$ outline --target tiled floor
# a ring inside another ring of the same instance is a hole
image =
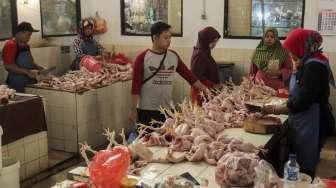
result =
[[[70,158],[74,156],[74,155],[75,154],[66,152],[54,150],[49,150],[48,153],[48,159],[49,167],[55,166],[57,164]]]
[[[318,166],[317,172],[317,176],[321,177],[322,178],[336,178],[336,137],[331,137],[327,142],[321,154],[321,160]],[[32,188],[45,188],[50,187],[54,185],[58,182],[65,180],[67,176],[67,172],[74,168],[78,166],[82,166],[84,165],[83,161],[82,163],[74,165],[75,166],[66,169],[32,186]]]
[[[58,174],[60,170],[68,167],[78,163],[78,158],[76,163],[72,162],[71,158],[73,158],[75,154],[71,153],[53,150],[49,150],[48,153],[48,170],[44,171],[33,177],[29,178],[22,182],[21,181],[21,186],[22,188],[26,188],[33,187],[30,185],[33,185],[49,176],[56,173]],[[43,187],[51,187],[48,185],[44,186],[40,186]],[[61,179],[58,175],[57,177],[56,175],[57,179]],[[52,183],[54,184],[56,183],[53,183],[58,181],[56,180]],[[49,177],[47,180],[50,179]],[[69,162],[67,161],[70,160]]]

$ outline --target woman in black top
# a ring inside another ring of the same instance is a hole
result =
[[[290,80],[289,97],[287,104],[282,106],[265,106],[263,111],[276,114],[289,112],[288,122],[290,128],[293,132],[291,152],[297,155],[297,159],[300,166],[301,171],[314,177],[316,166],[319,160],[319,154],[329,132],[332,132],[333,124],[333,118],[328,100],[330,93],[329,83],[335,87],[335,82],[330,68],[328,59],[323,55],[320,49],[322,42],[322,37],[318,32],[299,28],[289,33],[284,43],[284,47],[288,50],[293,62],[293,73]]]

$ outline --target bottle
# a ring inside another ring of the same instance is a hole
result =
[[[285,183],[289,188],[292,184],[294,188],[295,187],[297,180],[298,182],[300,169],[299,165],[296,160],[296,155],[294,154],[290,154],[289,157],[289,161],[287,162],[286,163],[284,167],[284,177]]]

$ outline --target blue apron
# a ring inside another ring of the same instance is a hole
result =
[[[87,41],[83,40],[83,42],[81,44],[81,49],[83,53],[83,54],[87,55],[96,56],[99,54],[98,49],[98,44],[93,40]],[[79,70],[80,68],[80,64],[81,58],[76,58],[74,61],[72,66],[71,66],[73,70]]]
[[[320,117],[320,107],[318,103],[313,103],[306,111],[294,114],[290,113],[288,118],[289,124],[293,129],[294,133],[293,144],[293,150],[296,155],[301,169],[308,170],[314,172],[320,156],[319,155],[320,151],[319,146]],[[292,74],[290,81],[289,88],[289,100],[293,100],[294,98],[298,97],[299,89],[299,84],[295,74]],[[314,59],[310,59],[305,62],[305,65],[311,63],[320,63],[324,65],[320,60]]]
[[[10,88],[14,89],[18,92],[24,92],[25,90],[25,86],[28,85],[37,83],[36,79],[32,79],[25,75],[17,74],[9,71],[7,79],[7,83]],[[33,59],[31,55],[30,51],[28,47],[20,47],[18,44],[17,48],[18,52],[15,61],[15,63],[18,67],[31,70],[33,69],[37,69],[37,68],[33,63]]]

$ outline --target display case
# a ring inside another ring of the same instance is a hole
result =
[[[299,27],[303,27],[304,21],[304,10],[305,0],[252,0],[248,1],[244,0],[225,0],[224,37],[231,38],[261,38],[264,34],[265,30],[269,27],[273,27],[277,29],[279,34],[279,38],[284,38],[288,33],[291,29]]]
[[[162,21],[167,23],[172,26],[171,30],[172,30],[174,36],[182,36],[183,31],[182,27],[183,7],[182,9],[183,0],[121,0],[121,29],[122,35],[133,35],[146,36],[150,35],[150,28],[152,24],[158,21]]]
[[[14,30],[17,24],[17,13],[16,0],[1,0],[0,3],[0,41],[3,40],[5,40],[12,37],[14,33]]]
[[[68,36],[75,35],[77,34],[78,28],[81,18],[80,4],[80,0],[40,0],[41,25],[42,31],[42,37]]]

